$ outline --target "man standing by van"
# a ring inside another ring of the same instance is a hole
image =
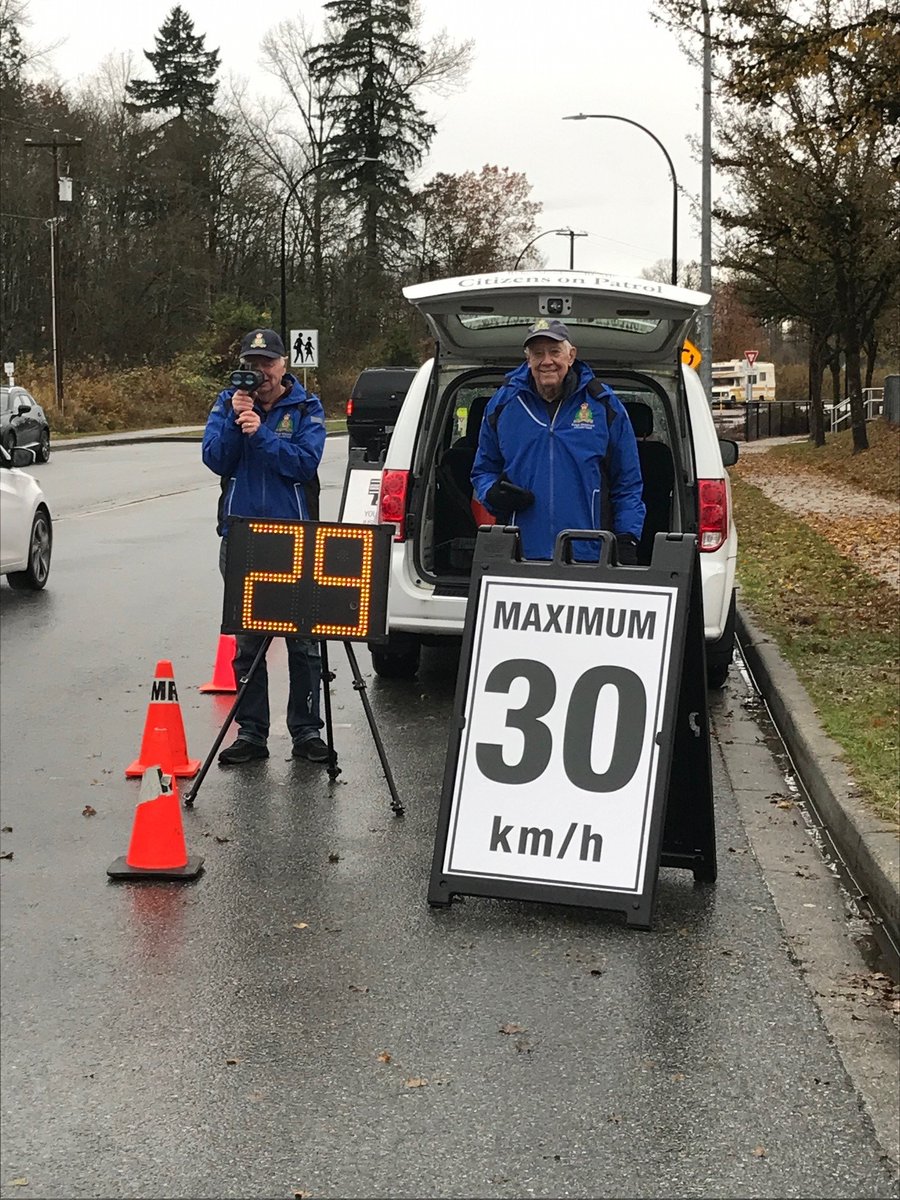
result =
[[[225,481],[219,532],[222,536],[220,565],[224,573],[228,517],[237,516],[306,521],[312,517],[308,489],[314,485],[326,438],[323,406],[317,396],[309,395],[292,375],[285,374],[286,352],[280,336],[272,329],[255,329],[244,336],[239,352],[244,365],[261,373],[264,381],[251,393],[231,387],[218,395],[208,418],[202,445],[203,462]],[[287,722],[294,757],[325,763],[329,748],[319,735],[323,723],[320,718],[321,659],[318,643],[304,639],[286,637],[289,683]],[[270,720],[266,663],[263,658],[244,694],[236,717],[239,728],[237,740],[218,755],[221,766],[237,765],[268,757],[267,744]],[[249,671],[263,638],[260,634],[238,634],[234,671],[238,680]]]
[[[565,529],[606,529],[615,533],[619,563],[634,566],[645,514],[636,439],[626,411],[612,389],[596,380],[590,367],[578,358],[567,328],[560,320],[541,318],[531,326],[524,341],[525,363],[511,373],[487,405],[472,473],[474,495],[493,515],[519,528],[523,556],[527,559],[551,559],[558,533]],[[576,540],[571,547],[574,559],[595,562],[599,552],[597,541]]]

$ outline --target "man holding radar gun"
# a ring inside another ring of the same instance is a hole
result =
[[[323,406],[317,396],[308,394],[296,378],[286,372],[286,353],[281,337],[272,329],[254,329],[245,335],[240,346],[241,368],[231,374],[231,386],[219,394],[208,417],[202,445],[203,463],[222,478],[223,487],[217,532],[221,535],[220,565],[223,575],[229,518],[234,516],[288,520],[318,519],[317,472],[324,450],[326,432]],[[285,640],[289,669],[288,730],[292,739],[292,756],[324,763],[329,759],[328,745],[319,735],[323,725],[320,715],[321,660],[318,642],[289,636]],[[236,717],[239,729],[237,740],[219,754],[220,766],[238,765],[267,757],[270,722],[267,669],[264,657],[246,687]],[[234,670],[238,680],[246,676],[265,637],[254,634],[238,634]]]

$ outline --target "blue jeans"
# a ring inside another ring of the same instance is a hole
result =
[[[289,693],[287,711],[287,725],[293,744],[299,743],[317,735],[324,725],[320,717],[321,660],[319,642],[299,638],[285,637],[289,675]],[[264,656],[245,691],[236,714],[240,738],[261,745],[266,745],[270,727],[267,664]],[[238,634],[236,640],[237,647],[233,665],[237,684],[248,672],[266,635]],[[225,541],[223,537],[220,552],[220,569],[224,574],[225,554]]]

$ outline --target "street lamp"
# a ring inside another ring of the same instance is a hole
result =
[[[568,227],[564,229],[554,229],[545,231],[537,235],[526,244],[520,252],[514,265],[513,270],[518,269],[520,263],[522,258],[529,248],[539,239],[550,234],[556,234],[570,237],[570,269],[572,269],[574,238],[578,236],[588,236],[584,233],[576,233]]]
[[[297,190],[308,178],[327,167],[349,163],[376,162],[378,158],[367,156],[360,156],[346,159],[325,159],[315,164],[302,173],[297,180],[289,184],[288,193],[285,199],[281,214],[280,237],[280,287],[281,333],[282,341],[287,347],[287,321],[286,306],[287,302],[286,291],[286,223],[288,209],[292,200],[296,198]]]
[[[580,113],[563,117],[564,120],[607,119],[620,121],[639,128],[649,136],[661,149],[666,159],[672,179],[673,187],[672,236],[672,252],[671,283],[677,286],[677,251],[678,187],[676,173],[670,155],[659,138],[643,125],[632,119],[612,114],[590,114]]]

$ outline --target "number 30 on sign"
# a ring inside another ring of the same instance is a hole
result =
[[[443,874],[637,894],[644,888],[652,807],[658,769],[661,725],[671,657],[676,588],[494,578],[485,578],[480,592],[459,755],[443,863]]]

